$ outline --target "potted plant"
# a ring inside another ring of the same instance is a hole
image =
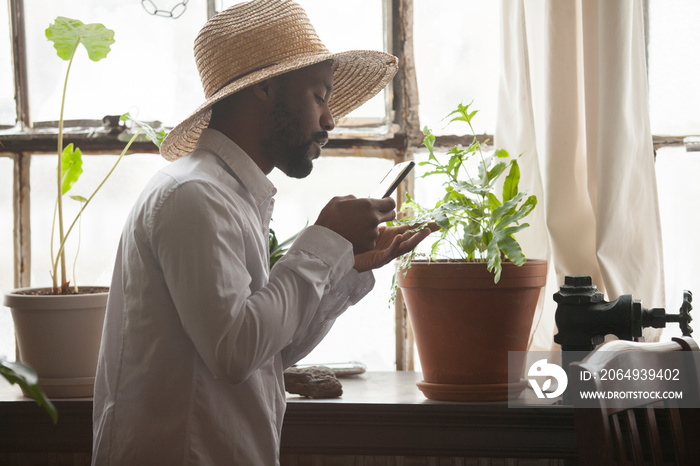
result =
[[[472,143],[466,148],[456,146],[444,155],[435,155],[434,148],[435,136],[426,127],[424,144],[430,154],[428,160],[418,164],[429,168],[423,177],[443,179],[444,195],[433,208],[425,207],[409,197],[403,208],[413,212],[400,223],[417,224],[435,222],[441,227],[426,259],[419,260],[415,251],[401,258],[396,280],[405,301],[414,333],[424,378],[418,385],[427,398],[456,401],[478,401],[501,400],[517,397],[527,385],[516,371],[508,370],[508,351],[526,351],[535,309],[546,277],[547,261],[526,259],[514,235],[529,224],[521,222],[537,205],[536,197],[519,191],[520,171],[517,159],[501,148],[488,156],[476,136],[471,123],[477,111],[461,104],[448,117],[450,121],[466,123],[471,131]]]
[[[106,57],[114,40],[114,32],[101,24],[85,24],[78,20],[59,17],[46,30],[46,37],[53,42],[59,58],[69,61],[65,76],[58,128],[57,169],[56,187],[57,193],[51,237],[52,288],[29,288],[14,290],[4,295],[4,305],[11,308],[19,351],[19,358],[34,368],[38,374],[38,384],[49,397],[92,396],[95,373],[108,291],[106,287],[79,287],[74,282],[72,287],[67,277],[65,242],[74,230],[84,210],[107,180],[142,130],[158,145],[164,136],[164,131],[158,132],[140,122],[136,122],[140,127],[126,145],[114,165],[91,195],[87,198],[76,195],[69,196],[81,204],[80,210],[66,230],[63,217],[63,200],[82,173],[82,152],[72,144],[63,145],[63,114],[66,98],[66,92],[71,65],[80,44],[84,46],[91,60],[96,61]],[[132,120],[126,113],[120,117],[122,121]]]

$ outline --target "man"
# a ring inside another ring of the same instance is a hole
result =
[[[324,337],[337,317],[350,305],[362,298],[373,286],[372,271],[411,249],[429,233],[379,226],[395,216],[393,199],[333,198],[321,212],[315,224],[303,231],[284,257],[269,271],[268,234],[275,190],[266,176],[275,166],[293,178],[308,175],[338,117],[344,115],[376,94],[392,79],[397,67],[396,58],[380,52],[348,52],[331,55],[318,39],[302,8],[289,0],[258,0],[230,7],[207,22],[195,41],[195,55],[207,101],[168,135],[161,148],[162,156],[174,162],[157,174],[143,191],[126,223],[119,246],[109,300],[95,387],[93,464],[125,465],[271,465],[278,464],[280,434],[285,407],[283,370],[302,358]]]

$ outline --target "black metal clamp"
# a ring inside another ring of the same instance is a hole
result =
[[[591,276],[566,276],[564,285],[553,296],[558,305],[555,316],[558,332],[554,337],[554,341],[561,345],[563,351],[590,351],[603,341],[606,335],[611,334],[621,339],[637,341],[641,338],[643,327],[664,328],[668,322],[678,322],[684,336],[690,336],[692,330],[689,325],[692,319],[690,315],[692,308],[692,292],[684,291],[683,303],[678,314],[667,314],[663,308],[648,309],[643,307],[640,300],[634,300],[631,295],[623,295],[614,301],[606,302],[603,295],[592,282]]]

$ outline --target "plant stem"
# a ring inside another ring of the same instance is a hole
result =
[[[66,240],[69,235],[76,224],[82,213],[90,202],[114,171],[119,163],[139,134],[143,128],[139,128],[129,141],[122,151],[117,160],[102,181],[89,197],[83,204],[67,231],[65,236],[59,246],[58,255],[64,255],[64,249]],[[58,258],[54,264],[54,271],[57,266]]]
[[[79,294],[79,288],[77,284],[76,275],[76,269],[77,261],[80,250],[82,231],[81,226],[82,222],[82,218],[81,216],[78,225],[78,244],[76,250],[74,261],[73,260],[72,274],[74,293]]]
[[[484,158],[483,153],[481,149],[481,144],[478,140],[474,129],[470,121],[467,121],[468,125],[470,129],[471,133],[474,138],[474,142],[476,143],[479,154],[480,159],[485,173],[487,172],[486,162]],[[480,208],[485,210],[487,196],[483,194],[479,194],[481,204]],[[485,219],[486,225],[480,222],[477,222],[480,224],[483,231],[491,231],[491,229],[488,220]]]
[[[51,273],[53,281],[53,291],[55,294],[56,290],[55,267],[53,267],[54,261],[54,236],[55,232],[56,222],[58,203],[58,197],[54,205],[54,209],[53,213],[51,233],[50,238],[51,238],[50,245],[50,261],[52,273]]]
[[[65,100],[69,75],[75,53],[80,41],[78,37],[69,61],[64,82],[59,120],[58,137],[58,147],[57,151],[58,155],[57,172],[57,205],[59,228],[59,240],[62,245],[65,241],[63,221],[62,196],[62,175],[63,129]],[[57,259],[60,257],[61,267],[61,293],[67,292],[67,279],[65,257],[62,246],[57,253]],[[53,293],[58,293],[57,274],[57,260],[53,267]]]

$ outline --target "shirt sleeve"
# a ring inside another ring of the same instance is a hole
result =
[[[297,339],[305,339],[310,328],[318,329],[316,322],[323,322],[332,316],[330,308],[337,308],[337,298],[326,297],[327,292],[339,288],[353,267],[354,259],[350,243],[344,244],[331,235],[312,231],[301,236],[290,250],[291,255],[262,288],[255,289],[250,283],[266,277],[267,255],[261,248],[267,246],[267,239],[261,239],[263,229],[259,218],[245,217],[246,207],[222,197],[222,193],[204,183],[191,181],[175,187],[164,199],[154,214],[150,238],[153,251],[160,265],[175,308],[185,332],[208,367],[216,377],[224,378],[233,383],[240,383]],[[329,304],[323,307],[324,297]]]
[[[307,355],[325,336],[330,330],[336,319],[350,306],[355,304],[372,290],[375,282],[372,272],[359,273],[352,267],[342,278],[333,282],[326,290],[308,327],[298,329],[291,343],[282,352],[284,369],[289,367]],[[339,249],[346,249],[349,244],[344,238],[332,231],[322,227],[313,226],[306,229],[282,259],[276,264],[271,273],[272,278],[284,268],[292,266],[297,260],[302,260],[309,249],[320,253],[319,245],[324,244],[318,238],[327,238],[326,242],[329,246]]]

